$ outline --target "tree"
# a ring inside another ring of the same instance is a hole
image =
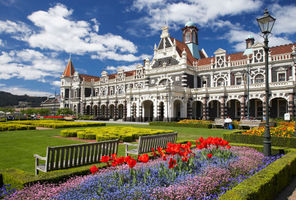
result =
[[[73,115],[73,111],[69,108],[62,108],[58,109],[58,110],[57,114],[60,115]]]

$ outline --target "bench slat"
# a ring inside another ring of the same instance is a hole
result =
[[[61,148],[61,159],[59,160],[61,160],[60,164],[60,168],[62,169],[65,168],[65,161],[64,154],[65,148]]]
[[[52,147],[47,147],[47,154],[45,164],[39,164],[38,160],[35,162],[37,163],[35,167],[35,173],[38,174],[38,170],[44,171],[44,172],[61,169],[80,166],[85,165],[92,163],[96,163],[100,160],[102,155],[106,155],[111,156],[111,154],[117,153],[118,149],[119,140],[113,140],[111,141],[105,141],[93,143],[71,145]]]

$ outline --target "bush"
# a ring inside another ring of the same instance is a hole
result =
[[[237,143],[254,144],[259,145],[263,144],[264,137],[263,136],[251,135],[243,135],[241,130],[241,132],[228,133],[224,133],[223,135],[223,139],[228,140],[226,141]],[[285,137],[282,137],[272,136],[271,139],[272,146],[287,147],[291,148],[295,148],[296,146],[296,138],[294,137],[289,138]]]
[[[202,128],[211,128],[211,123],[213,122],[209,121],[201,120],[206,122],[202,123],[186,123],[170,122],[163,122],[157,121],[149,122],[149,125],[154,126],[166,126],[181,127],[185,127]],[[200,119],[199,121],[201,121]]]
[[[61,136],[64,137],[76,137],[77,135],[77,131],[79,130],[75,129],[65,129],[67,130],[62,130],[61,132]]]
[[[130,142],[144,135],[152,135],[164,133],[169,133],[173,132],[172,130],[150,129],[143,128],[125,127],[104,127],[100,128],[94,128],[76,129],[72,129],[62,130],[61,132],[61,136],[68,137],[67,135],[76,134],[78,138],[83,139],[95,139],[98,141],[102,141],[115,139],[119,138],[121,141]]]

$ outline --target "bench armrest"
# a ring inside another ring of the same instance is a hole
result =
[[[137,147],[138,145],[139,144],[134,144],[125,142],[122,144],[125,144],[127,146],[133,146]]]
[[[34,154],[34,157],[40,159],[41,160],[45,160],[46,162],[46,157],[42,157],[36,154]]]

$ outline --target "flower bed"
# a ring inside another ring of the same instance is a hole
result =
[[[0,126],[6,124],[18,126],[16,125],[30,125],[36,127],[56,128],[62,128],[73,127],[77,127],[96,126],[105,126],[105,123],[95,122],[73,122],[69,121],[51,120],[28,120],[24,121],[13,121],[5,123],[1,123]]]
[[[112,165],[113,166],[106,169],[98,169],[95,165],[91,169],[93,175],[72,178],[61,184],[36,184],[28,186],[21,190],[6,198],[21,199],[215,199],[223,194],[228,189],[232,187],[245,178],[249,177],[268,164],[270,159],[266,158],[260,153],[253,149],[245,147],[232,147],[228,146],[228,142],[219,138],[209,138],[205,140],[200,138],[195,149],[190,149],[191,144],[169,144],[166,150],[159,148],[153,152],[153,156],[160,156],[159,158],[149,161],[149,156],[144,154],[137,159],[130,157],[118,157],[115,155],[102,157],[102,161]]]
[[[130,142],[140,137],[138,136],[148,135],[152,135],[165,133],[169,133],[173,132],[172,130],[150,129],[142,128],[126,127],[122,127],[118,126],[120,127],[106,127],[94,128],[76,129],[72,129],[62,130],[61,132],[61,136],[66,137],[77,137],[81,139],[95,139],[98,141],[102,141],[120,138],[121,141]]]
[[[271,136],[284,137],[289,137],[287,138],[294,136],[295,128],[295,122],[278,122],[276,127],[270,127],[270,132]],[[250,135],[263,136],[265,132],[265,127],[256,127],[241,133],[244,135]]]

